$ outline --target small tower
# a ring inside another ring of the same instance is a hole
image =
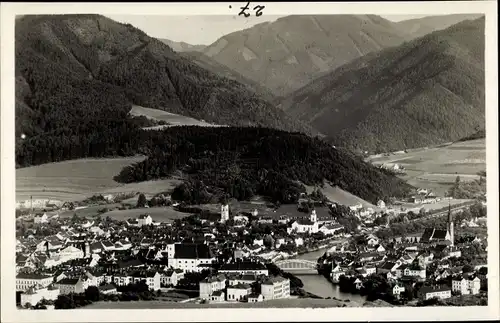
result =
[[[454,246],[454,227],[453,218],[451,210],[451,204],[449,204],[448,217],[448,227],[450,235],[451,245],[452,246]]]
[[[221,223],[225,223],[228,219],[229,221],[229,206],[228,204],[225,204],[221,205]]]
[[[91,255],[90,248],[90,244],[87,240],[85,243],[84,256],[85,258],[89,258]]]
[[[317,221],[317,215],[315,210],[312,210],[310,217],[311,222],[316,223]]]

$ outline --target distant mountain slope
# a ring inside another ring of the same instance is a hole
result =
[[[194,51],[187,51],[180,53],[180,55],[187,58],[201,67],[215,74],[238,82],[245,85],[250,89],[259,94],[265,99],[269,101],[273,101],[277,99],[270,90],[262,86],[258,83],[245,77],[239,73],[218,62],[202,53]]]
[[[314,16],[289,16],[281,18],[274,22],[258,24],[250,28],[223,36],[203,51],[207,56],[268,88],[277,96],[283,96],[305,85],[322,73],[329,71],[365,54],[391,46],[399,45],[406,39],[405,33],[394,23],[375,15],[318,15]]]
[[[399,28],[412,38],[418,38],[430,33],[434,31],[445,29],[453,25],[465,20],[475,20],[485,15],[480,14],[453,14],[451,15],[447,15],[431,16],[415,19],[406,20],[402,21],[396,23]]]
[[[133,104],[162,110],[215,123],[243,126],[254,125],[309,132],[310,128],[292,119],[244,85],[212,73],[174,52],[171,48],[130,25],[121,24],[100,15],[53,15],[49,16],[26,16],[16,21],[16,116],[17,152],[30,158],[18,156],[24,165],[63,160],[60,158],[99,157],[109,154],[123,154],[130,149],[125,142],[135,131],[136,125],[128,123],[128,114]],[[43,146],[52,147],[56,141],[60,147],[59,152],[52,154],[32,154]],[[27,140],[20,140],[20,133],[26,134]],[[64,149],[71,150],[67,154]]]
[[[335,145],[375,153],[429,145],[452,141],[465,137],[475,132],[476,127],[484,128],[485,117],[484,110],[484,18],[471,21],[466,21],[399,46],[368,55],[344,66],[300,89],[282,101],[281,107],[296,118],[309,122],[315,128],[332,139]]]
[[[200,52],[204,50],[206,47],[206,45],[193,45],[183,42],[177,42],[167,39],[158,39],[161,41],[166,44],[170,47],[175,51],[177,52],[196,51]]]

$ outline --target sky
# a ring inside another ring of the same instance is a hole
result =
[[[152,37],[169,39],[173,41],[182,41],[194,45],[202,44],[207,45],[211,44],[224,35],[240,30],[249,28],[256,24],[269,21],[274,21],[282,16],[269,16],[263,15],[257,18],[253,16],[246,18],[242,16],[217,15],[195,16],[175,16],[113,15],[108,15],[109,18],[124,23],[129,23],[145,32]],[[394,21],[398,21],[423,17],[427,15],[381,15],[386,19]]]

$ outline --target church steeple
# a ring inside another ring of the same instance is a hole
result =
[[[450,236],[451,245],[453,246],[454,244],[454,227],[453,218],[451,210],[451,203],[449,203],[448,216],[448,228]]]

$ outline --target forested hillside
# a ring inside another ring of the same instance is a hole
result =
[[[16,154],[18,165],[22,166],[82,157],[95,157],[130,154],[135,150],[128,141],[137,135],[137,124],[131,121],[127,116],[133,104],[159,109],[216,123],[232,125],[257,125],[309,132],[309,128],[287,116],[244,85],[232,80],[215,75],[187,59],[178,55],[162,42],[152,38],[130,25],[124,25],[99,15],[53,15],[49,16],[24,16],[16,21]],[[25,134],[27,139],[21,140],[21,134]]]
[[[137,152],[148,155],[148,159],[124,169],[116,178],[121,182],[127,183],[167,177],[175,170],[179,170],[188,175],[189,180],[174,191],[175,198],[191,203],[203,203],[216,202],[219,197],[225,195],[243,200],[251,198],[256,193],[284,203],[296,202],[301,192],[305,192],[305,188],[296,181],[310,185],[321,184],[325,180],[347,191],[373,203],[391,196],[401,196],[409,192],[410,186],[403,181],[386,171],[376,168],[350,153],[335,149],[320,139],[312,138],[303,134],[286,132],[267,128],[237,128],[233,127],[211,128],[185,126],[159,131],[141,132],[137,137],[131,138],[131,145],[137,147]]]
[[[475,132],[477,128],[484,128],[485,116],[484,107],[485,103],[484,56],[484,17],[473,21],[466,21],[399,46],[370,54],[344,66],[300,89],[282,101],[281,108],[297,118],[308,122],[319,131],[328,136],[335,145],[347,147],[354,150],[375,153],[425,146],[458,140]]]

